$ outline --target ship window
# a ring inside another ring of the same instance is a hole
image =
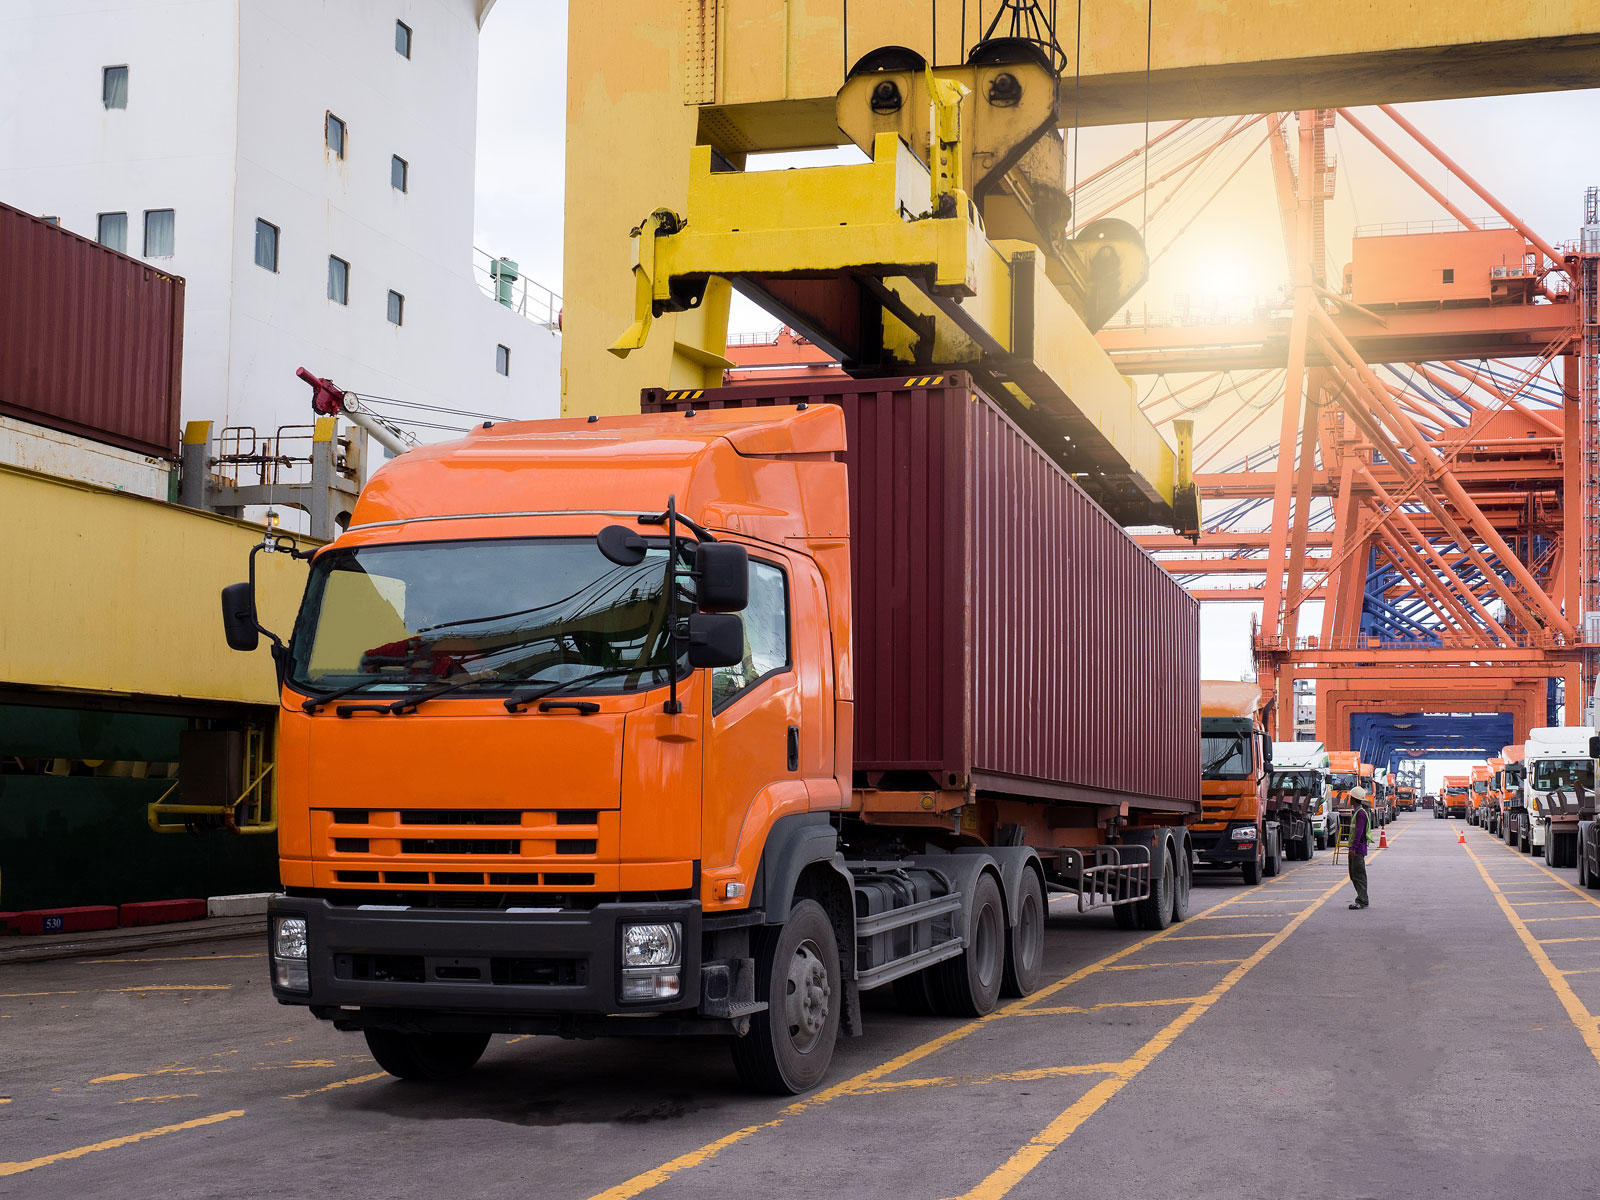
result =
[[[102,99],[104,107],[108,110],[115,109],[126,109],[128,92],[128,67],[124,65],[103,67]]]

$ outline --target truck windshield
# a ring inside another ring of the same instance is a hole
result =
[[[1536,761],[1533,767],[1533,787],[1540,792],[1574,787],[1593,788],[1593,761],[1586,759],[1551,759]]]
[[[1316,796],[1320,794],[1320,779],[1315,772],[1290,771],[1274,773],[1273,780],[1273,790],[1281,795]]]
[[[1488,788],[1487,781],[1479,780],[1472,783],[1472,790],[1476,793],[1482,794],[1487,792]]]
[[[1218,734],[1203,734],[1201,751],[1202,779],[1248,778],[1252,769],[1249,739],[1241,734],[1222,733]]]
[[[622,671],[584,687],[593,692],[633,691],[666,684],[669,653],[663,592],[666,546],[650,548],[638,566],[620,566],[603,557],[592,538],[475,540],[333,549],[315,559],[292,644],[291,683],[315,692],[370,682],[369,692],[388,682],[406,690],[466,674],[488,679],[562,681],[600,671]],[[692,607],[686,580],[680,582],[680,612]]]
[[[1348,789],[1354,787],[1357,781],[1354,773],[1333,773],[1330,778],[1331,786],[1338,789]]]

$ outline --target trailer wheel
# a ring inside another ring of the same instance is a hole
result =
[[[1112,906],[1112,912],[1119,929],[1131,931],[1139,928],[1139,922],[1137,909],[1139,901]]]
[[[364,1033],[369,1050],[378,1065],[389,1074],[403,1080],[423,1082],[440,1082],[460,1077],[472,1069],[480,1059],[490,1039],[489,1033],[406,1033],[389,1030],[367,1029]]]
[[[953,1016],[978,1017],[992,1011],[998,999],[1004,975],[1006,931],[1000,888],[993,876],[986,872],[979,876],[973,891],[967,934],[967,947],[962,954],[935,965],[934,985],[941,1012]]]
[[[1172,923],[1176,883],[1176,872],[1172,856],[1163,844],[1160,848],[1161,862],[1158,871],[1153,864],[1150,895],[1137,904],[1138,926],[1145,930],[1159,930],[1167,928]]]
[[[799,1094],[815,1086],[827,1071],[836,1042],[843,994],[839,978],[839,954],[833,928],[823,908],[814,900],[795,900],[784,925],[760,929],[757,950],[757,999],[768,1002],[768,1009],[753,1016],[748,1033],[731,1041],[733,1063],[742,1081],[751,1088],[774,1094]]]
[[[1269,877],[1275,877],[1280,874],[1282,861],[1282,848],[1278,836],[1268,832],[1265,839],[1266,853],[1264,868],[1265,875]]]
[[[1037,990],[1043,974],[1044,935],[1047,904],[1041,881],[1032,869],[1024,869],[1017,899],[1017,921],[1008,931],[1002,994],[1011,997],[1024,997]]]
[[[1589,887],[1585,852],[1580,838],[1576,857],[1577,875],[1577,886],[1584,888]]]
[[[1590,890],[1600,890],[1600,877],[1588,869],[1587,862],[1587,848],[1580,845],[1579,850],[1579,858],[1580,870],[1583,875],[1583,885]]]

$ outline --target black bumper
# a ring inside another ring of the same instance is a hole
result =
[[[1204,865],[1219,866],[1234,866],[1256,861],[1258,854],[1256,840],[1236,844],[1232,838],[1232,829],[1236,827],[1251,827],[1247,821],[1220,831],[1190,831],[1191,843],[1199,862]]]
[[[342,1025],[409,1025],[428,1014],[435,1016],[561,1017],[694,1011],[699,1006],[701,978],[701,907],[696,901],[600,905],[591,910],[530,911],[364,908],[334,905],[323,899],[276,895],[269,904],[269,961],[275,917],[295,915],[307,920],[309,991],[290,991],[273,983],[274,996],[282,1003],[304,1005]],[[671,1000],[625,1003],[621,998],[621,926],[634,921],[679,923],[683,928],[679,995]],[[358,1020],[354,1009],[374,1010],[374,1019]]]

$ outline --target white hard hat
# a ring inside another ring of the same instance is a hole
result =
[[[1362,800],[1366,798],[1368,794],[1366,790],[1360,786],[1356,786],[1351,789],[1349,793],[1352,799]]]

